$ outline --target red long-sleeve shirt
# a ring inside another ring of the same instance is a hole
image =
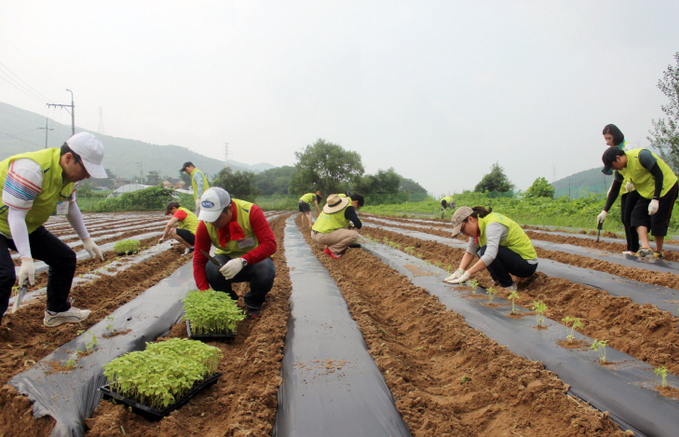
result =
[[[252,205],[250,212],[250,223],[253,230],[258,241],[258,246],[241,257],[247,261],[248,265],[256,264],[264,259],[273,255],[277,250],[277,244],[273,233],[261,209],[257,205]],[[205,271],[205,266],[208,261],[207,257],[201,252],[203,250],[209,254],[212,244],[205,222],[201,221],[198,226],[195,237],[194,248],[193,269],[195,282],[200,290],[205,290],[210,288]],[[222,228],[218,229],[220,239],[225,236],[227,242],[230,241],[229,228],[228,224]],[[237,221],[238,208],[234,206],[231,222]]]

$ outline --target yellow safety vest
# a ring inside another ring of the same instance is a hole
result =
[[[189,210],[183,207],[179,207],[178,209],[185,212],[187,215],[185,219],[177,221],[180,229],[184,229],[189,231],[195,235],[197,230],[198,222],[197,216]]]
[[[352,205],[350,201],[343,209],[331,214],[327,214],[326,212],[322,211],[311,229],[321,233],[327,234],[339,229],[348,227],[350,221],[345,218],[345,210]]]
[[[306,193],[308,194],[303,195],[299,200],[304,202],[310,204],[314,203],[314,199],[315,195],[314,193]]]
[[[194,178],[194,174],[197,172],[202,176],[204,188],[203,186],[203,194],[209,187],[209,185],[207,180],[205,176],[201,171],[196,168],[190,173],[191,178],[192,188],[193,188],[194,202],[198,199],[197,192],[197,184]]]
[[[243,231],[245,236],[243,240],[235,241],[233,240],[227,241],[224,247],[220,246],[219,235],[219,228],[216,227],[209,223],[205,222],[206,227],[212,243],[216,248],[215,254],[223,254],[233,258],[241,257],[256,248],[259,244],[250,222],[250,213],[253,203],[248,202],[236,199],[232,199],[233,204],[237,215],[236,219]]]
[[[641,196],[647,199],[652,199],[655,192],[655,179],[649,171],[640,164],[639,159],[639,155],[640,151],[649,149],[639,148],[624,152],[627,157],[627,166],[618,172],[624,177],[629,177],[630,182],[634,184],[637,191]],[[677,181],[677,177],[665,162],[650,150],[649,151],[654,157],[663,174],[663,185],[660,197],[664,197]]]
[[[63,183],[63,170],[60,164],[61,153],[59,148],[50,148],[39,151],[15,155],[0,162],[0,191],[4,186],[10,164],[17,159],[28,158],[39,164],[42,170],[43,175],[42,190],[34,200],[31,208],[27,213],[25,220],[29,234],[45,223],[54,212],[58,201],[70,200],[74,189],[74,182]],[[9,207],[5,205],[0,205],[0,233],[11,239],[7,216]]]
[[[536,259],[537,254],[531,241],[524,231],[517,223],[503,215],[498,213],[493,212],[484,217],[478,217],[480,235],[478,241],[481,247],[487,245],[486,228],[490,223],[499,223],[508,228],[508,236],[504,241],[500,242],[500,246],[506,247],[519,255],[525,260]]]

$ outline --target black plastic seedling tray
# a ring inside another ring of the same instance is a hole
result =
[[[151,421],[157,421],[167,416],[173,411],[179,408],[188,402],[193,397],[202,390],[215,383],[222,375],[222,373],[216,373],[200,382],[186,395],[173,404],[164,409],[160,410],[146,406],[111,390],[109,385],[102,386],[98,389],[103,393],[103,399],[108,400],[113,399],[131,407],[133,412]]]
[[[207,334],[196,334],[192,333],[189,320],[186,320],[187,331],[190,339],[204,341],[230,340],[235,338],[237,334],[235,330],[230,332],[219,333]]]

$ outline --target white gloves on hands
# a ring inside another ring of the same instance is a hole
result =
[[[22,263],[20,268],[18,280],[21,287],[27,279],[31,285],[35,284],[35,268],[33,259],[29,258],[23,258]]]
[[[628,193],[633,191],[635,190],[635,186],[630,182],[628,181],[626,184],[626,190]]]
[[[236,258],[229,261],[220,268],[220,271],[227,280],[229,280],[236,276],[243,268],[242,259],[240,258]]]
[[[104,257],[102,252],[101,250],[91,238],[86,238],[88,239],[83,240],[84,247],[85,249],[93,259],[98,256],[102,261],[104,261]]]
[[[648,211],[649,215],[653,215],[658,212],[659,206],[659,200],[657,199],[653,199],[649,204]]]
[[[165,241],[164,238],[160,238],[158,241],[158,244],[160,244],[164,242]]]
[[[461,276],[457,278],[446,282],[453,284],[461,284],[465,282],[470,279],[471,275],[468,271],[464,271],[464,272]]]
[[[606,211],[602,211],[597,217],[597,224],[603,223],[604,222],[607,215],[607,213]]]
[[[464,274],[464,270],[463,270],[460,268],[459,268],[449,276],[443,280],[446,282],[451,283],[449,282],[459,278],[460,277]]]

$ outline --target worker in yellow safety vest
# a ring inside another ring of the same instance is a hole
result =
[[[362,223],[357,215],[357,211],[364,205],[364,199],[362,195],[358,194],[353,194],[349,197],[343,196],[337,194],[333,194],[328,197],[321,213],[312,228],[311,235],[311,239],[315,242],[326,246],[323,252],[335,259],[339,259],[346,251],[348,247],[361,247],[355,242],[358,237],[358,232],[348,228],[353,227],[357,229],[361,229]]]
[[[102,252],[88,233],[76,200],[77,183],[88,178],[107,178],[103,165],[104,147],[91,133],[81,132],[72,136],[59,148],[52,148],[15,155],[0,162],[0,183],[2,187],[2,203],[0,207],[0,321],[8,306],[11,291],[17,277],[9,250],[16,250],[21,256],[21,266],[18,273],[19,286],[34,284],[36,271],[34,259],[43,260],[49,267],[45,316],[43,322],[45,326],[54,327],[66,323],[77,323],[87,319],[91,310],[82,310],[72,306],[68,299],[77,261],[76,255],[72,249],[43,226],[52,214],[65,215],[91,257],[104,259]]]
[[[494,281],[502,287],[511,291],[516,290],[517,286],[511,275],[523,278],[531,277],[535,272],[538,265],[537,254],[532,243],[521,227],[514,221],[503,215],[481,206],[472,207],[464,206],[457,209],[453,215],[452,221],[454,237],[461,233],[469,238],[466,251],[457,270],[443,281],[454,284],[466,282],[475,273],[487,269]],[[478,254],[479,260],[470,267],[473,257]]]
[[[639,197],[631,213],[631,226],[636,227],[641,243],[641,247],[637,253],[639,258],[657,261],[663,259],[662,250],[670,219],[678,191],[677,177],[667,164],[663,160],[650,150],[641,148],[624,151],[616,147],[610,147],[603,153],[604,172],[611,169],[615,170],[614,181],[603,210],[597,217],[597,223],[604,221],[608,211],[617,198],[621,186],[626,177],[634,185]],[[656,241],[656,251],[651,250],[648,236],[649,230]]]
[[[312,214],[310,206],[313,203],[320,216],[321,210],[319,204],[322,200],[322,194],[320,190],[315,193],[307,193],[300,198],[298,204],[299,210],[302,214],[302,224],[304,227],[304,219],[306,215],[308,226],[311,226],[313,222],[312,218]]]
[[[177,241],[185,247],[184,255],[191,254],[194,250],[195,235],[198,225],[198,219],[196,215],[188,209],[181,207],[179,203],[175,201],[171,201],[167,203],[165,216],[172,215],[172,217],[168,222],[165,227],[163,234],[159,240],[159,243],[171,238]]]
[[[179,172],[184,172],[190,176],[193,190],[194,201],[196,206],[195,214],[198,215],[200,208],[200,199],[202,195],[209,187],[208,181],[203,172],[196,168],[192,162],[185,162]]]

